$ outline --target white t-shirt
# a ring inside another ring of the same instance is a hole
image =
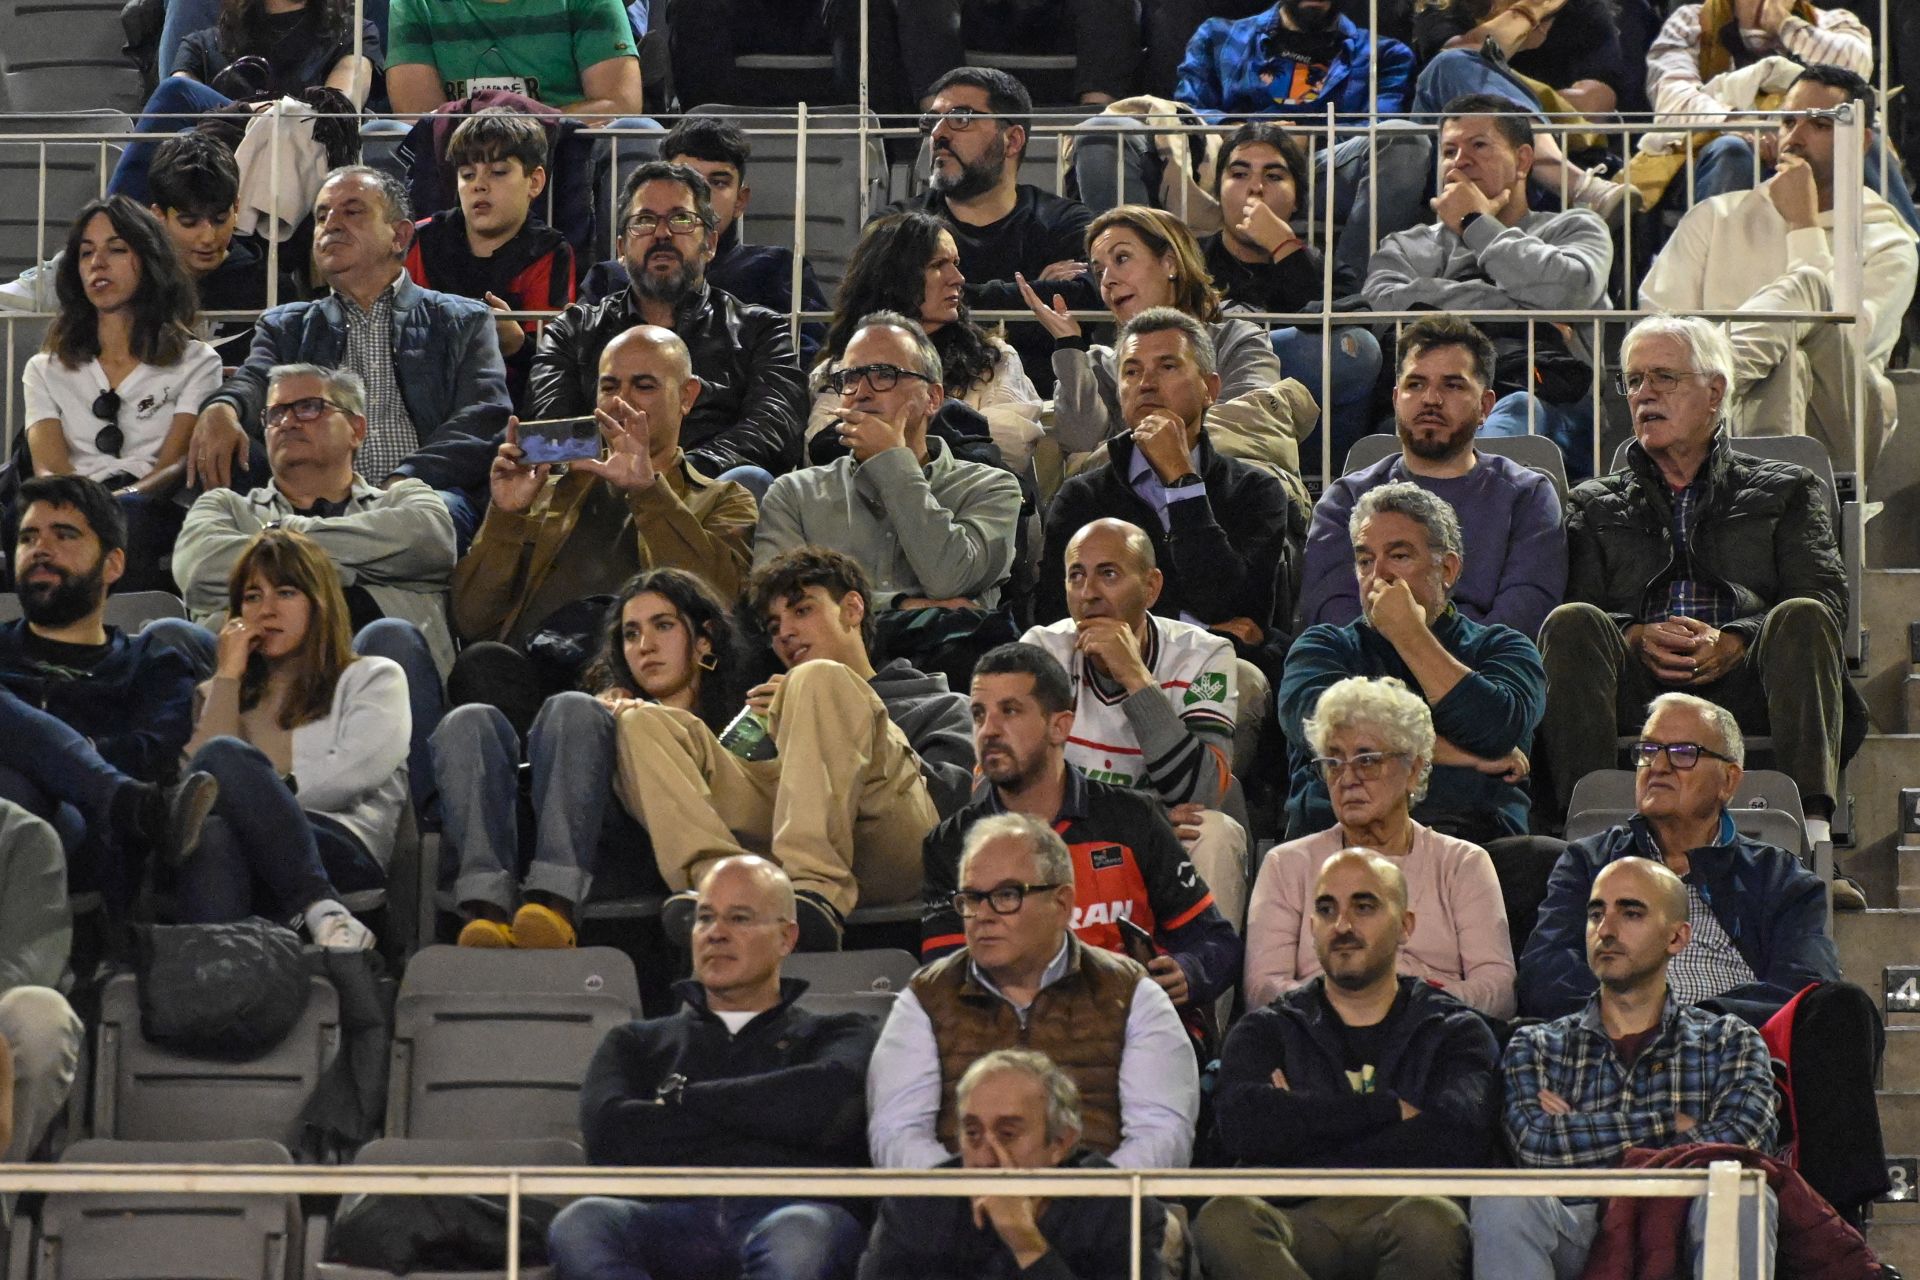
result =
[[[48,352],[36,354],[27,362],[22,377],[27,423],[57,418],[61,423],[74,473],[98,480],[120,472],[142,477],[152,470],[176,414],[196,412],[221,384],[222,370],[218,354],[207,343],[190,341],[177,365],[161,368],[141,362],[116,387],[122,403],[117,420],[125,438],[118,457],[98,450],[94,441],[107,424],[91,412],[96,398],[110,387],[108,379],[97,358],[71,370]]]

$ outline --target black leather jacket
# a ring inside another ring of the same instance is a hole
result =
[[[677,307],[673,329],[689,347],[694,373],[702,382],[701,392],[681,426],[681,443],[695,467],[712,476],[738,465],[757,465],[778,476],[799,464],[809,402],[785,318],[768,309],[746,303],[703,283]],[[598,360],[603,349],[616,335],[645,321],[630,288],[595,303],[572,303],[544,329],[530,371],[530,400],[534,416],[542,419],[591,413],[597,397]]]
[[[1833,518],[1816,476],[1801,466],[1737,453],[1721,435],[1702,465],[1708,472],[1705,506],[1693,522],[1691,537],[1695,577],[1713,581],[1733,592],[1740,617],[1725,626],[1752,646],[1768,609],[1791,598],[1812,598],[1827,606],[1839,622],[1847,617],[1845,574]],[[1648,620],[1663,610],[1667,589],[1677,570],[1672,531],[1673,495],[1653,460],[1636,441],[1628,447],[1626,470],[1581,483],[1569,496],[1569,600],[1588,602],[1609,613],[1623,627]]]

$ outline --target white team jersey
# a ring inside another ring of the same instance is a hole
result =
[[[1067,760],[1095,780],[1152,791],[1137,740],[1123,709],[1125,690],[1095,670],[1076,647],[1077,627],[1071,618],[1043,627],[1031,627],[1021,640],[1045,648],[1066,670],[1076,690],[1075,717],[1066,750]],[[1231,641],[1190,623],[1150,615],[1143,659],[1178,715],[1193,733],[1231,741],[1237,705],[1234,650]]]

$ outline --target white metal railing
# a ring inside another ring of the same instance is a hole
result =
[[[1197,1170],[1183,1171],[1083,1170],[923,1170],[683,1168],[679,1169],[475,1168],[416,1166],[105,1165],[93,1164],[0,1165],[0,1193],[261,1195],[444,1194],[504,1196],[507,1202],[506,1276],[519,1280],[519,1202],[525,1197],[603,1196],[681,1198],[692,1196],[854,1198],[1019,1194],[1060,1198],[1126,1198],[1132,1210],[1131,1280],[1140,1280],[1141,1201],[1146,1197],[1271,1196],[1521,1196],[1706,1198],[1704,1280],[1739,1280],[1739,1202],[1764,1195],[1765,1174],[1730,1162],[1715,1162],[1707,1169],[1647,1171],[1395,1170]],[[1765,1214],[1751,1214],[1755,1256],[1760,1256]]]

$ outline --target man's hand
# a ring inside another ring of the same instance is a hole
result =
[[[1739,635],[1716,628],[1704,622],[1676,615],[1668,624],[1686,629],[1694,637],[1693,660],[1693,674],[1687,682],[1694,685],[1708,684],[1723,677],[1742,660],[1746,647],[1745,642]]]
[[[1780,157],[1776,173],[1766,184],[1769,198],[1791,230],[1807,230],[1818,226],[1818,193],[1812,169],[1802,157],[1790,154]]]
[[[1149,413],[1130,431],[1137,450],[1153,469],[1164,485],[1194,473],[1185,434],[1185,425],[1171,413],[1155,411]]]
[[[233,406],[223,401],[209,406],[200,414],[189,440],[186,456],[186,486],[190,489],[209,490],[224,487],[231,483],[237,468],[244,469],[250,461],[250,440]]]
[[[1276,1068],[1271,1072],[1270,1077],[1271,1082],[1276,1089],[1290,1092],[1290,1085],[1282,1069]]]
[[[572,464],[574,468],[599,477],[623,493],[634,494],[651,489],[659,477],[651,461],[649,428],[646,412],[634,408],[618,397],[614,397],[610,411],[596,408],[594,416],[609,449],[605,459],[582,459]]]
[[[1421,1114],[1420,1109],[1402,1098],[1398,1100],[1402,1119],[1404,1121],[1410,1120]]]
[[[1079,623],[1076,647],[1130,693],[1153,686],[1154,681],[1142,658],[1139,639],[1125,621],[1109,617],[1093,617]]]
[[[855,460],[862,463],[890,448],[905,448],[905,428],[875,413],[859,409],[839,408],[834,411],[837,420],[834,425],[839,441],[851,451]]]
[[[1247,197],[1243,203],[1233,228],[1242,237],[1260,246],[1275,261],[1281,260],[1301,247],[1301,242],[1289,223],[1279,217],[1263,200]]]
[[[1778,38],[1785,21],[1793,14],[1793,0],[1763,0],[1759,13],[1758,22],[1760,27]]]
[[[762,715],[768,714],[773,700],[786,677],[785,673],[778,673],[769,677],[767,681],[748,690],[744,698],[745,704]]]
[[[1473,766],[1478,772],[1498,776],[1510,784],[1518,784],[1530,774],[1530,762],[1525,752],[1518,747],[1495,759],[1478,759]]]
[[[517,440],[518,417],[509,417],[505,441],[498,448],[489,470],[490,499],[493,506],[504,514],[520,514],[528,510],[540,494],[551,471],[551,465],[545,464],[530,467],[521,462],[525,455]]]
[[[1023,299],[1032,311],[1036,319],[1048,333],[1056,339],[1076,337],[1083,333],[1079,322],[1069,314],[1070,310],[1062,294],[1053,294],[1051,306],[1044,302],[1022,274],[1016,273],[1015,279]]]
[[[1741,638],[1694,619],[1677,615],[1666,620],[1630,628],[1626,638],[1630,645],[1637,643],[1642,662],[1657,679],[1664,683],[1678,685],[1701,685],[1717,680],[1738,664],[1744,654],[1745,644]]]
[[[1189,1002],[1190,987],[1183,969],[1171,955],[1160,955],[1154,957],[1146,966],[1149,975],[1168,996],[1176,1007],[1183,1007]]]
[[[1698,1126],[1695,1118],[1685,1113],[1676,1113],[1675,1126],[1678,1132],[1685,1133],[1690,1132]]]
[[[1564,1098],[1550,1090],[1541,1089],[1537,1094],[1537,1098],[1542,1108],[1547,1114],[1555,1116],[1565,1116],[1573,1113],[1573,1108]]]
[[[1376,579],[1369,589],[1367,604],[1367,615],[1375,629],[1398,648],[1429,630],[1424,608],[1404,581],[1388,581]]]
[[[1037,1226],[1037,1219],[1046,1204],[1042,1198],[1017,1195],[989,1195],[972,1197],[973,1218],[976,1228],[991,1227],[1013,1254],[1023,1272],[1048,1252],[1050,1245]],[[989,1131],[987,1138],[995,1153],[1001,1168],[1013,1169],[1018,1167],[997,1137]]]
[[[1190,842],[1198,839],[1201,834],[1201,821],[1206,808],[1197,802],[1186,802],[1170,807],[1169,818],[1178,837],[1184,842]]]
[[[1439,195],[1429,202],[1440,220],[1457,234],[1461,233],[1463,221],[1468,214],[1476,212],[1496,219],[1511,197],[1511,189],[1502,189],[1497,199],[1489,197],[1471,182],[1449,176]]]
[[[1067,259],[1048,264],[1039,274],[1038,279],[1044,282],[1060,282],[1079,278],[1085,275],[1090,268],[1088,263],[1079,260]]]
[[[519,352],[526,340],[526,331],[518,321],[502,318],[495,321],[501,356],[510,358]],[[513,309],[508,303],[489,291],[484,294],[484,300],[490,308],[498,312],[508,312]]]
[[[1264,641],[1264,629],[1248,617],[1240,616],[1212,624],[1209,629],[1217,633],[1223,633],[1233,637],[1249,647],[1256,647]]]

